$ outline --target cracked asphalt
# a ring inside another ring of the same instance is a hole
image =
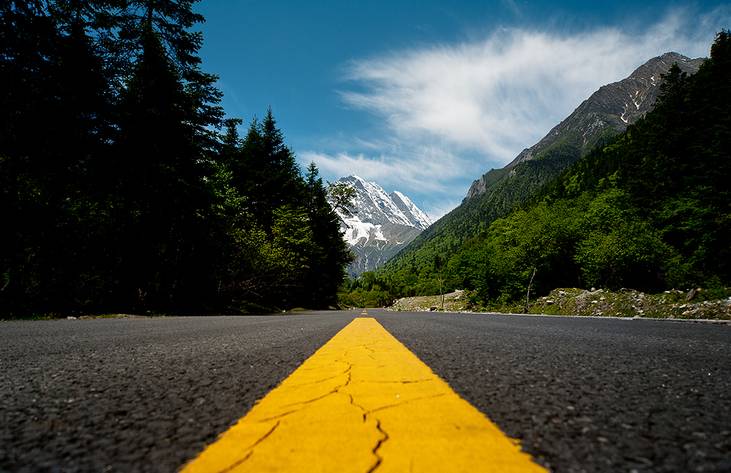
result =
[[[655,321],[419,313],[415,314],[369,311],[384,327],[462,395],[523,446],[540,463],[557,472],[731,472],[731,326]],[[360,312],[308,313],[294,316],[144,318],[0,323],[0,471],[175,471],[246,413],[251,407]]]
[[[356,312],[316,314],[300,316],[200,317],[0,322],[0,472],[67,472],[138,471],[161,472],[175,471],[249,410],[253,405],[352,319]]]
[[[667,321],[456,314],[427,314],[380,313],[377,317],[385,328],[409,348],[466,399],[487,415],[510,436],[520,440],[524,448],[540,463],[557,472],[731,472],[731,326]]]
[[[301,471],[362,473],[416,471],[461,472],[474,470],[476,465],[483,465],[478,471],[504,471],[527,473],[547,473],[481,413],[457,394],[426,365],[392,336],[373,318],[363,317],[354,320],[327,343],[256,405],[235,425],[185,467],[184,473],[219,472]]]

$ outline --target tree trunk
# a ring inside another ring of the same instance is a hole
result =
[[[441,304],[441,311],[444,311],[444,301],[443,284],[443,280],[440,276],[439,283],[440,281],[440,286]]]
[[[524,311],[524,313],[528,313],[529,307],[529,301],[531,289],[535,274],[536,274],[537,268],[534,266],[527,290],[526,301]]]

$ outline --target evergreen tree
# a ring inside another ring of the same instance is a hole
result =
[[[1,7],[2,21],[0,32],[4,49],[0,75],[7,81],[7,91],[3,95],[3,124],[8,124],[0,132],[0,168],[4,179],[3,218],[15,230],[4,236],[12,240],[1,246],[9,253],[2,258],[7,285],[2,293],[16,306],[31,304],[39,308],[60,310],[88,305],[101,289],[100,278],[92,274],[99,271],[99,250],[95,231],[104,226],[104,209],[96,203],[98,188],[94,173],[102,167],[111,135],[111,95],[98,49],[86,31],[95,23],[91,7],[70,9],[67,2],[12,2]],[[38,123],[52,124],[38,134]]]
[[[155,310],[174,311],[226,310],[239,311],[333,304],[348,256],[316,168],[311,167],[306,183],[269,109],[263,122],[253,121],[243,141],[236,132],[241,120],[226,119],[224,133],[218,131],[223,118],[214,76],[200,71],[201,34],[190,29],[203,18],[192,11],[194,0],[13,0],[0,4],[0,217],[9,230],[0,233],[0,311],[8,315],[38,312]]]
[[[539,295],[557,287],[629,287],[647,291],[694,287],[720,288],[731,284],[731,188],[728,184],[731,171],[731,41],[729,32],[721,31],[711,48],[711,57],[703,63],[696,75],[687,76],[675,65],[663,78],[660,96],[653,110],[617,137],[589,152],[522,207],[491,223],[480,234],[467,239],[463,228],[441,227],[441,241],[449,244],[445,269],[446,287],[472,289],[474,301],[504,303],[524,297],[533,268],[537,268],[534,285]],[[437,293],[434,265],[431,259],[446,252],[432,245],[420,253],[387,266],[376,277],[390,297]]]
[[[238,132],[238,126],[242,124],[242,120],[238,118],[230,118],[223,121],[225,131],[220,140],[221,142],[221,148],[219,156],[219,161],[222,161],[228,169],[233,169],[237,164],[241,162],[242,142]]]
[[[50,98],[45,92],[51,90],[53,79],[50,73],[57,58],[54,47],[55,27],[37,4],[23,1],[11,1],[0,4],[0,77],[2,94],[0,100],[0,205],[0,216],[6,229],[0,233],[0,269],[2,276],[0,296],[3,308],[11,313],[22,309],[35,297],[40,297],[39,264],[37,257],[37,249],[41,240],[40,218],[48,214],[44,201],[45,197],[44,182],[36,169],[49,161],[47,150],[48,146],[37,126],[38,113],[42,113],[50,107]]]
[[[249,126],[246,135],[241,144],[241,151],[237,159],[232,161],[230,166],[233,173],[234,183],[242,194],[248,196],[248,209],[255,215],[258,222],[261,222],[266,202],[261,183],[263,176],[261,170],[265,163],[264,162],[262,148],[262,137],[260,131],[260,124],[255,116]],[[255,211],[259,208],[259,212]]]
[[[119,242],[122,252],[120,275],[122,283],[120,294],[125,298],[135,298],[142,306],[164,308],[202,290],[193,286],[204,283],[195,275],[206,271],[203,259],[206,248],[201,247],[206,230],[200,216],[205,214],[210,201],[204,185],[205,168],[201,164],[204,153],[189,112],[187,95],[174,64],[170,62],[155,32],[149,28],[143,38],[143,52],[123,96],[121,111],[120,134],[116,172],[119,179],[118,194],[123,197],[120,228],[124,229]]]
[[[213,145],[214,135],[207,127],[219,125],[223,116],[223,111],[219,105],[221,94],[214,86],[217,76],[203,72],[200,67],[201,60],[198,55],[203,39],[201,31],[190,31],[195,25],[204,21],[203,16],[193,11],[193,5],[200,0],[122,0],[123,11],[111,22],[119,27],[119,33],[116,39],[123,53],[134,57],[145,54],[145,45],[150,32],[156,33],[164,53],[178,72],[186,94],[188,118],[198,137],[208,145]]]
[[[273,221],[273,210],[286,205],[298,206],[303,195],[304,184],[293,153],[285,144],[282,133],[277,126],[270,108],[261,124],[254,118],[243,144],[243,160],[238,169],[239,179],[244,193],[251,198],[250,203],[252,213],[266,231],[270,231]],[[244,168],[248,171],[244,177]]]
[[[124,10],[114,19],[119,27],[118,38],[133,59],[130,78],[121,96],[119,134],[114,175],[117,179],[116,193],[119,197],[115,222],[121,230],[117,237],[119,287],[115,291],[121,305],[135,304],[139,307],[167,308],[185,306],[191,309],[206,302],[215,292],[210,263],[216,259],[211,255],[219,250],[211,237],[210,215],[213,196],[205,183],[212,171],[208,165],[217,147],[216,136],[210,126],[220,124],[222,112],[218,104],[221,95],[213,86],[215,76],[201,72],[197,52],[201,45],[202,35],[188,30],[204,18],[192,11],[193,1],[151,0],[124,1]]]
[[[352,255],[342,236],[339,219],[327,199],[327,192],[315,163],[311,163],[308,167],[305,178],[307,211],[316,248],[310,256],[310,273],[307,278],[306,293],[309,298],[310,306],[321,306],[336,305],[336,292],[345,279],[345,268],[352,260]]]

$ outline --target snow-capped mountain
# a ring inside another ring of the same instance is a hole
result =
[[[356,258],[348,269],[352,277],[367,271],[373,270],[386,262],[432,223],[428,216],[420,209],[403,193],[396,191],[388,193],[376,183],[367,181],[354,175],[337,180],[351,185],[356,194],[351,206],[347,210],[335,209],[341,220],[341,228],[344,233],[344,239],[351,246]]]

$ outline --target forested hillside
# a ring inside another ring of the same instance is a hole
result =
[[[598,147],[546,186],[523,207],[496,221],[451,253],[443,254],[438,249],[417,259],[405,255],[394,265],[351,285],[351,292],[385,303],[397,296],[436,293],[457,288],[471,289],[477,302],[508,301],[524,297],[531,278],[537,295],[559,286],[629,288],[652,291],[675,287],[699,286],[717,288],[731,284],[731,194],[731,39],[726,31],[719,33],[707,61],[690,77],[674,66],[666,76],[655,109],[607,144]]]
[[[191,29],[204,19],[193,11],[195,1],[149,0],[11,0],[0,4],[0,222],[0,317],[36,313],[83,311],[240,311],[255,308],[319,307],[333,304],[350,255],[339,233],[338,220],[326,200],[326,191],[314,165],[302,174],[270,110],[261,121],[254,120],[242,139],[237,132],[238,119],[225,119],[215,76],[202,71],[198,51],[204,38]]]
[[[673,64],[678,64],[682,71],[691,74],[696,72],[703,60],[689,58],[677,53],[667,53],[647,61],[622,80],[601,87],[585,100],[565,119],[548,132],[538,143],[524,150],[511,162],[503,168],[490,170],[473,183],[461,205],[433,224],[387,264],[391,270],[400,271],[413,260],[419,265],[430,264],[434,254],[451,255],[467,242],[487,229],[495,219],[506,216],[539,194],[545,185],[554,180],[564,171],[599,144],[605,143],[634,123],[653,107],[660,91],[661,75],[667,73]]]

